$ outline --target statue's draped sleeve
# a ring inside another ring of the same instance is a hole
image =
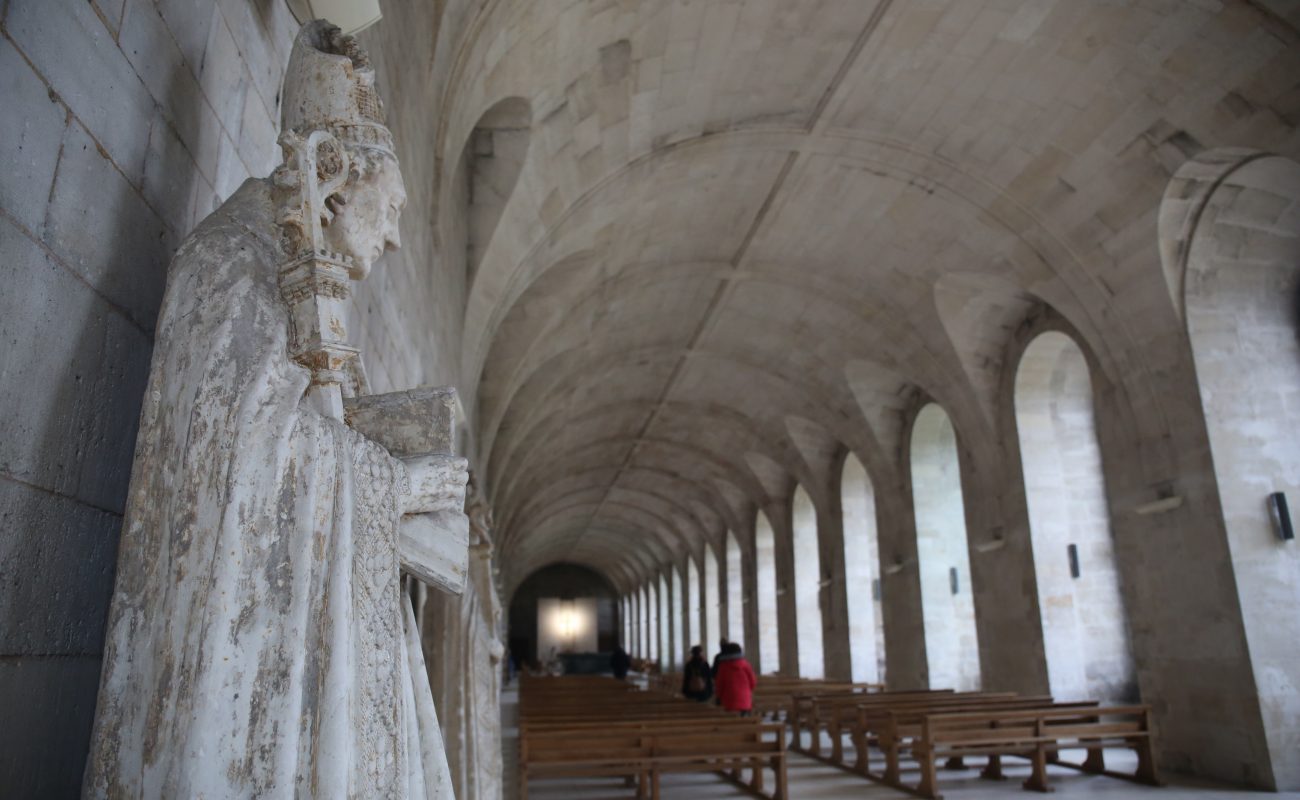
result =
[[[437,796],[446,768],[411,752],[432,718],[432,703],[420,708],[429,688],[421,673],[412,685],[412,657],[404,632],[396,543],[403,468],[386,451],[335,420],[320,416],[303,401],[309,373],[287,357],[289,318],[277,290],[274,218],[265,182],[249,181],[186,240],[173,261],[156,337],[124,522],[86,790],[87,796],[172,797],[372,797]]]

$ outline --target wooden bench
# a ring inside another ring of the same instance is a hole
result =
[[[829,733],[835,762],[842,760],[842,718],[850,720],[856,717],[856,710],[860,705],[881,706],[897,703],[956,696],[952,689],[938,690],[922,690],[862,692],[837,690],[793,695],[790,706],[790,720],[793,730],[791,747],[816,758],[822,758],[820,737],[823,729]],[[806,730],[810,732],[810,746],[803,748],[802,733]]]
[[[911,753],[920,765],[920,783],[913,789],[896,780],[895,785],[933,800],[938,800],[936,763],[940,758],[989,757],[982,778],[1002,779],[1001,758],[1010,755],[1030,758],[1032,773],[1023,785],[1027,789],[1044,792],[1051,791],[1046,770],[1049,762],[1091,773],[1108,775],[1159,786],[1147,705],[1131,706],[1021,710],[1000,710],[926,715],[921,723],[919,736],[911,744]],[[1133,749],[1138,755],[1138,767],[1132,776],[1105,769],[1103,750],[1114,748]],[[1085,749],[1088,755],[1081,764],[1073,764],[1058,760],[1061,749]]]
[[[521,800],[526,800],[530,778],[621,776],[637,787],[637,796],[658,798],[660,776],[665,773],[711,771],[771,800],[785,800],[787,793],[784,726],[733,716],[714,707],[688,702],[661,692],[620,690],[611,678],[579,681],[539,678],[524,683],[521,694],[519,791]],[[764,768],[772,768],[776,782],[770,794],[764,794]],[[752,770],[748,782],[741,784],[741,770]]]
[[[866,684],[847,682],[832,682],[821,680],[762,676],[758,680],[752,699],[754,715],[763,718],[792,720],[796,714],[793,704],[795,696],[839,692],[855,692],[864,693],[880,686],[876,684]]]
[[[1053,702],[1050,696],[1021,697],[1012,692],[945,692],[921,692],[901,693],[897,695],[866,698],[850,706],[836,706],[829,709],[827,725],[833,748],[831,759],[836,765],[843,762],[843,735],[846,727],[855,750],[854,770],[870,776],[868,755],[870,745],[876,743],[882,728],[904,715],[908,718],[950,710],[977,710],[983,707],[1001,707],[1010,703],[1015,707],[1036,707]]]
[[[886,709],[883,713],[869,714],[866,727],[876,732],[875,742],[885,757],[885,768],[880,778],[883,782],[896,785],[900,782],[901,756],[907,747],[907,743],[921,738],[926,719],[937,714],[982,713],[1076,711],[1096,709],[1099,704],[1095,701],[1081,701],[1055,704],[1050,697],[1018,697],[1010,700],[989,700],[942,706],[916,707],[901,707]],[[951,769],[965,769],[964,758],[958,754],[948,758],[945,767]]]
[[[666,773],[717,772],[734,781],[742,768],[752,770],[746,789],[774,800],[786,800],[788,794],[783,725],[750,722],[747,726],[728,723],[716,725],[650,725],[639,731],[571,731],[521,739],[519,791],[519,800],[526,800],[528,781],[534,778],[614,776],[634,779],[638,787],[637,798],[648,796],[653,800],[660,798],[660,776]],[[776,784],[770,793],[764,791],[763,768],[772,768]]]
[[[630,671],[639,672],[647,675],[660,673],[660,668],[657,661],[645,658],[632,658],[630,661]]]
[[[666,672],[656,675],[652,675],[648,681],[648,688],[652,690],[663,692],[672,695],[679,695],[683,678],[681,672]]]

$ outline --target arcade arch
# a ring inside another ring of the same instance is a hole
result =
[[[920,410],[913,424],[910,454],[913,502],[915,511],[925,642],[931,687],[970,691],[980,688],[979,648],[971,583],[966,525],[956,433],[948,414],[937,404],[929,403]]]

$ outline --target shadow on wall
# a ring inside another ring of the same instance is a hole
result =
[[[604,577],[589,568],[574,564],[562,563],[548,566],[534,572],[521,583],[509,600],[508,637],[510,655],[522,664],[538,662],[538,606],[541,598],[595,598],[597,622],[596,647],[599,652],[611,652],[618,643],[619,626],[616,590]]]
[[[155,108],[143,170],[118,163],[48,85],[42,93],[63,121],[48,199],[25,186],[6,187],[0,221],[0,278],[7,288],[0,300],[0,333],[5,343],[0,361],[1,393],[9,419],[0,424],[0,661],[0,784],[6,797],[76,798],[80,791],[99,682],[105,631],[142,396],[147,381],[155,323],[165,286],[168,263],[192,215],[196,176],[194,162],[172,128],[198,131],[201,97],[172,76],[167,96],[167,119]],[[10,74],[4,84],[21,80],[41,81],[34,73]],[[45,115],[32,97],[31,110],[19,105],[19,114]],[[28,176],[7,171],[0,181],[24,181]]]

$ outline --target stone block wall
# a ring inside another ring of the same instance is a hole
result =
[[[279,84],[297,26],[282,0],[11,0],[0,4],[0,91],[7,102],[0,129],[0,396],[7,411],[0,420],[0,703],[0,793],[8,797],[70,797],[78,795],[98,685],[103,639],[139,411],[169,260],[182,238],[250,176],[265,176],[278,164]],[[404,92],[434,92],[428,80],[403,80],[386,55],[432,32],[434,10],[393,4],[385,21],[362,36],[376,63],[401,153],[410,200],[402,225],[404,251],[387,256],[356,295],[350,330],[363,351],[376,392],[426,383],[454,383],[463,290],[439,291],[433,249],[432,113],[402,115]]]

